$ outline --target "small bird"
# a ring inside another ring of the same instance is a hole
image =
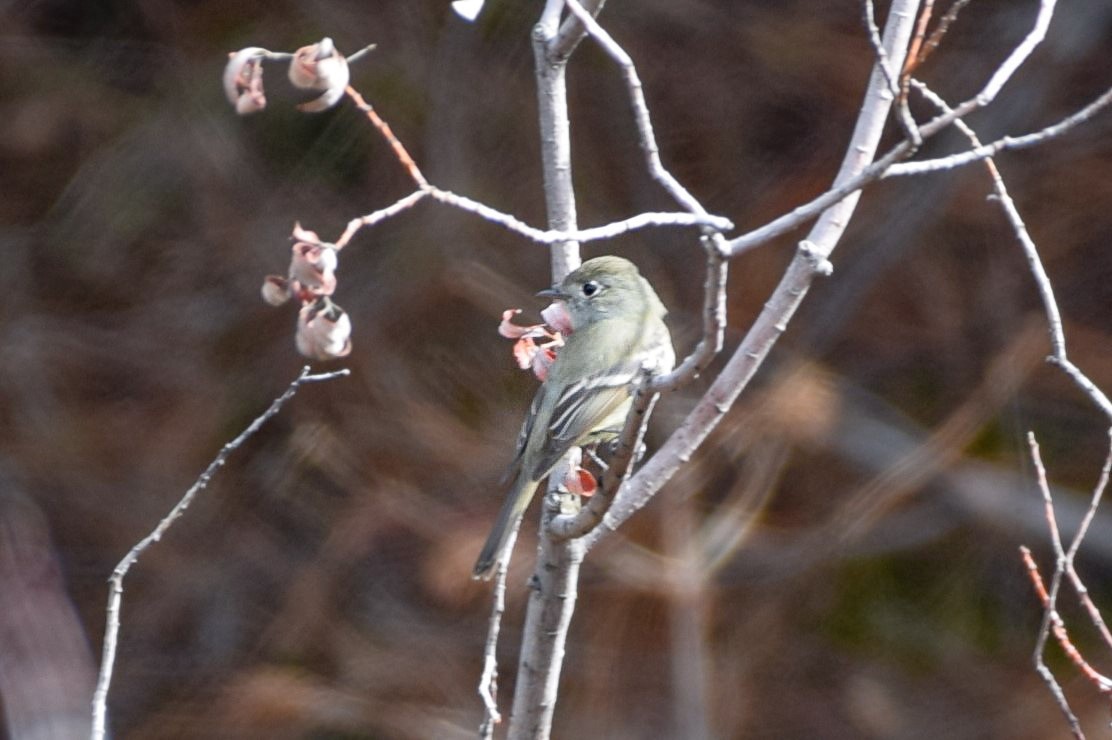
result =
[[[572,329],[533,400],[518,438],[516,454],[506,477],[514,479],[509,494],[473,569],[474,578],[489,578],[505,555],[506,543],[540,483],[570,448],[614,438],[621,430],[631,405],[633,385],[643,373],[664,374],[674,368],[675,356],[670,334],[663,320],[667,312],[651,285],[642,277],[633,263],[621,257],[603,256],[586,261],[556,286],[536,294],[564,302]]]

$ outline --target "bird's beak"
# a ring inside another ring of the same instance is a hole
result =
[[[534,294],[538,297],[549,298],[561,300],[565,300],[569,298],[568,294],[556,287],[552,287],[538,292]]]

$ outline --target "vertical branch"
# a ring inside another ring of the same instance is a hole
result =
[[[502,721],[497,705],[497,660],[496,651],[501,622],[505,607],[505,597],[507,570],[507,562],[501,561],[497,567],[493,592],[493,600],[484,655],[484,666],[478,690],[484,704],[485,711],[479,734],[482,740],[490,740],[493,736],[494,726]],[[508,549],[512,550],[516,534],[516,527],[508,542]]]
[[[509,731],[509,738],[547,738],[550,733],[568,631],[575,606],[579,568],[584,552],[583,543],[574,540],[559,542],[548,535],[548,522],[559,514],[559,504],[546,495],[542,509],[539,552],[532,580]],[[554,1],[550,0],[533,34],[544,183],[549,229],[574,232],[577,223],[571,167],[571,149],[566,88],[566,56],[555,56],[551,46]],[[551,245],[552,278],[559,281],[580,264],[578,241],[568,240]]]
[[[568,232],[577,230],[576,208],[571,169],[570,127],[567,104],[566,83],[566,59],[553,59],[549,53],[545,27],[539,23],[533,31],[533,39],[540,125],[542,166],[549,229]],[[551,248],[552,281],[559,281],[580,264],[579,243],[573,240],[554,243]]]
[[[579,570],[585,552],[582,540],[570,540],[558,543],[542,533],[535,572],[530,583],[530,591],[511,720],[508,736],[509,740],[544,739],[550,736],[560,674],[565,653],[566,638],[576,602]],[[546,497],[544,519],[554,515],[551,497]]]

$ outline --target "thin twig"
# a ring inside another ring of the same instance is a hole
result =
[[[393,133],[389,125],[379,116],[375,110],[354,87],[348,85],[346,89],[346,93],[360,110],[364,113],[393,149],[398,159],[417,185],[423,189],[428,187],[428,182],[409,153]]]
[[[1066,654],[1080,666],[1088,666],[1070,640],[1061,619],[1050,606],[1052,601],[1029,549],[1021,546],[1020,551],[1036,593],[1044,607],[1044,619],[1033,658],[1036,670],[1052,694],[1074,737],[1078,740],[1086,740],[1076,715],[1072,710],[1061,686],[1043,659],[1049,629],[1053,629],[1055,635]]]
[[[1065,133],[1076,126],[1089,120],[1100,111],[1112,104],[1112,86],[1097,98],[1076,112],[1054,124],[1032,133],[1019,136],[1006,136],[986,144],[979,143],[970,150],[932,159],[895,164],[885,173],[883,177],[914,175],[952,169],[989,158],[1001,152],[1018,150],[1042,144]],[[923,83],[914,80],[913,85],[919,86]]]
[[[660,393],[677,389],[701,374],[722,349],[726,322],[726,292],[728,261],[718,248],[724,242],[715,236],[702,238],[707,252],[706,275],[704,283],[703,318],[703,334],[693,351],[670,373],[653,377],[648,388],[650,392]]]
[[[1044,612],[1033,656],[1034,665],[1062,712],[1075,738],[1084,739],[1079,722],[1057,680],[1045,662],[1044,655],[1049,636],[1052,632],[1065,653],[1084,675],[1107,697],[1112,692],[1112,682],[1092,668],[1072,642],[1056,606],[1063,575],[1067,577],[1091,620],[1111,648],[1112,638],[1104,619],[1089,596],[1088,591],[1074,565],[1074,560],[1098,508],[1112,468],[1112,442],[1089,506],[1068,548],[1064,549],[1044,465],[1033,433],[1028,433],[1028,441],[1039,488],[1043,498],[1046,518],[1056,563],[1048,590],[1029,551],[1025,546],[1021,552],[1037,594],[1043,604]],[[993,159],[989,156],[984,161],[997,200],[1024,250],[1044,304],[1054,353],[1050,360],[1061,367],[1069,364],[1071,377],[1079,376],[1091,390],[1090,397],[1098,407],[1107,408],[1108,398],[1068,360],[1061,318],[1053,290],[1037,249]],[[915,80],[914,86],[944,113],[950,110],[949,104],[924,84]],[[975,131],[959,117],[954,123],[975,148],[982,146]]]
[[[1064,557],[1060,535],[1060,530],[1056,521],[1054,508],[1038,446],[1033,433],[1028,432],[1028,442],[1033,463],[1035,467],[1038,485],[1044,500],[1044,509],[1054,551],[1056,555],[1056,566],[1053,573],[1049,590],[1042,584],[1039,576],[1037,588],[1044,611],[1033,654],[1033,659],[1036,671],[1044,680],[1059,706],[1077,740],[1085,740],[1080,725],[1052,672],[1046,664],[1044,658],[1047,642],[1056,622],[1061,621],[1056,609],[1056,603],[1063,573]]]
[[[940,20],[938,25],[926,41],[917,56],[915,69],[922,65],[939,46],[943,38],[951,26],[956,20],[961,11],[971,0],[955,0]],[[913,72],[914,68],[907,71]]]
[[[548,44],[548,53],[555,59],[567,59],[572,54],[588,31],[577,16],[569,14],[559,28],[558,32],[551,37]],[[605,0],[586,0],[583,4],[585,8],[593,17],[597,17],[601,12],[605,4]],[[562,7],[564,4],[563,0],[552,0]]]
[[[652,410],[659,396],[646,388],[650,379],[646,378],[634,392],[631,408],[622,431],[617,439],[616,449],[603,473],[597,490],[586,505],[573,515],[558,515],[548,523],[548,532],[557,540],[581,537],[589,533],[602,522],[613,501],[616,494],[632,472],[632,461],[642,444]]]
[[[914,71],[923,61],[920,54],[925,38],[928,25],[933,13],[934,0],[924,0],[914,34],[909,45],[907,56],[900,75],[900,89],[906,103],[907,91],[907,80]]]
[[[501,621],[504,612],[507,570],[507,561],[502,559],[497,566],[492,597],[492,606],[484,652],[484,665],[479,684],[478,692],[484,703],[484,718],[480,728],[480,737],[486,740],[492,739],[495,725],[501,722],[502,718],[497,705],[497,647]],[[508,548],[512,550],[513,542],[511,541]],[[516,538],[516,533],[511,535],[511,539]]]
[[[347,245],[357,232],[394,216],[427,198],[470,213],[544,246],[570,241],[589,242],[610,239],[645,228],[669,227],[710,228],[715,230],[732,228],[732,221],[721,216],[701,215],[679,212],[644,212],[628,218],[595,227],[572,231],[542,230],[527,224],[511,214],[504,213],[481,202],[430,185],[424,189],[415,191],[384,208],[352,220],[335,243],[337,250]]]
[[[864,21],[870,42],[877,58],[877,64],[888,84],[889,90],[896,99],[897,119],[906,139],[916,150],[922,143],[922,138],[909,108],[904,80],[903,76],[891,64],[887,53],[883,45],[875,19],[874,0],[866,0],[863,4],[864,14]],[[921,15],[915,38],[919,38],[925,18],[929,17],[929,10],[933,0],[928,0]],[[911,51],[905,59],[904,70],[911,57]],[[913,40],[911,48],[915,49]]]
[[[395,216],[399,213],[413,206],[428,195],[427,190],[418,190],[404,197],[387,207],[350,221],[342,235],[334,242],[337,250],[342,249],[360,229],[372,226],[382,221]]]
[[[281,396],[277,397],[266,411],[258,417],[234,439],[227,443],[174,507],[158,524],[153,531],[136,544],[116,566],[109,580],[109,593],[105,633],[100,670],[92,704],[93,716],[91,737],[95,740],[103,740],[106,734],[107,698],[114,667],[120,624],[120,611],[123,592],[123,581],[128,572],[145,550],[160,539],[170,527],[185,511],[199,492],[206,488],[213,476],[225,463],[230,454],[250,438],[296,394],[302,385],[350,375],[347,369],[312,375],[307,365]]]
[[[1094,626],[1100,633],[1107,647],[1112,650],[1112,633],[1099,610],[1093,602],[1075,567],[1075,557],[1097,512],[1112,471],[1112,428],[1109,432],[1110,448],[1097,483],[1090,499],[1090,504],[1082,520],[1066,554],[1067,574],[1082,605],[1086,610]]]
[[[565,0],[566,7],[585,27],[590,35],[621,68],[629,89],[642,149],[648,161],[650,173],[678,203],[692,213],[706,215],[706,210],[699,202],[662,164],[641,82],[630,56],[577,0]]]
[[[541,244],[550,245],[568,241],[586,242],[614,238],[629,232],[649,227],[673,226],[678,227],[695,227],[715,229],[732,228],[732,223],[726,218],[703,213],[696,214],[690,213],[646,212],[602,226],[564,231],[554,229],[544,230],[534,228],[511,215],[503,213],[482,203],[454,193],[431,186],[426,190],[433,199],[475,214]]]
[[[1112,401],[1068,358],[1062,320],[1053,288],[1038,250],[993,160],[985,159],[986,167],[993,184],[994,194],[1021,246],[1038,289],[1047,318],[1052,350],[1050,361],[1066,373],[1107,417],[1112,421]],[[953,112],[947,103],[925,85],[917,82],[916,87],[933,103],[946,113]],[[976,133],[959,117],[954,123],[970,140],[977,148],[980,143]]]

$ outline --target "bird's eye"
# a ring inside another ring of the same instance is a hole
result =
[[[592,280],[585,283],[582,287],[582,291],[585,296],[590,297],[596,294],[602,287],[597,281]]]

